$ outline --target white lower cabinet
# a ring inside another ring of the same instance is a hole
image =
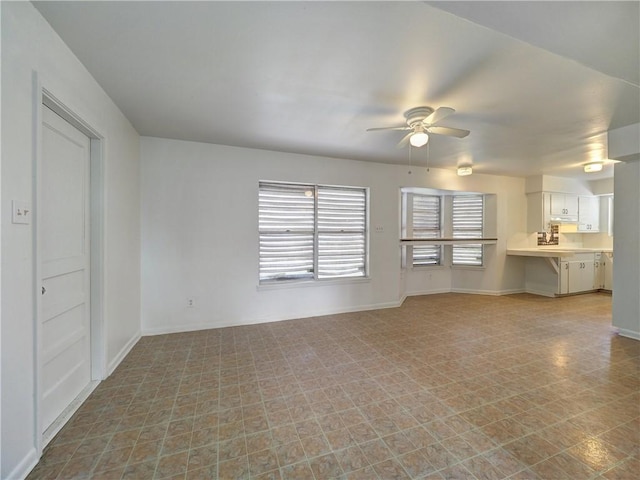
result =
[[[603,269],[602,275],[602,279],[603,289],[611,291],[613,286],[613,278],[612,274],[613,266],[613,253],[603,253],[602,256],[601,268]]]
[[[559,282],[559,288],[558,294],[565,294],[569,293],[569,261],[560,261]]]
[[[560,294],[566,294],[591,291],[600,287],[596,285],[596,271],[594,254],[578,254],[573,257],[560,260],[559,291]]]
[[[594,257],[594,279],[593,283],[594,285],[594,289],[604,289],[604,272],[605,268],[602,260],[604,255],[600,253],[596,253]]]

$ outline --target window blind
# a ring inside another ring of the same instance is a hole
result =
[[[417,239],[428,238],[441,238],[441,198],[438,196],[414,194],[412,202],[412,222],[413,228],[412,237]],[[413,245],[413,266],[417,266],[440,265],[442,248],[438,245]]]
[[[314,278],[314,257],[315,187],[311,185],[297,185],[260,183],[259,190],[259,264],[260,280],[282,280]]]
[[[318,234],[318,278],[365,276],[366,242],[366,193],[364,189],[355,189],[318,186],[318,220],[317,224]]]
[[[366,189],[360,188],[268,183],[261,181],[259,189],[260,281],[302,279],[321,279],[366,276],[366,236],[367,232]]]
[[[453,238],[481,238],[483,234],[483,195],[460,195],[453,197],[453,216],[452,220]],[[483,262],[483,248],[482,244],[454,244],[452,248],[452,265],[482,266]]]

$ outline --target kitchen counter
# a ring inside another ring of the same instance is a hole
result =
[[[563,295],[601,290],[611,290],[611,282],[607,280],[611,275],[613,265],[611,248],[593,248],[546,246],[507,249],[507,255],[524,257],[525,269],[525,292],[552,297]]]
[[[540,247],[518,248],[507,249],[507,255],[517,256],[550,258],[557,257],[570,257],[580,253],[611,253],[614,251],[610,248],[585,248],[559,247],[553,246],[555,247]]]

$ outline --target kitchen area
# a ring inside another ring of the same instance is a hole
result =
[[[613,265],[613,179],[601,179],[596,181],[584,182],[547,176],[526,178],[527,206],[527,234],[510,242],[507,249],[507,255],[525,257],[525,289],[527,293],[553,297],[597,291],[612,291]]]

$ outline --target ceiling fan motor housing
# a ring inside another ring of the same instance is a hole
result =
[[[404,115],[406,119],[407,125],[413,127],[417,123],[422,123],[423,120],[434,112],[434,108],[423,106],[421,107],[417,107],[407,110]]]

